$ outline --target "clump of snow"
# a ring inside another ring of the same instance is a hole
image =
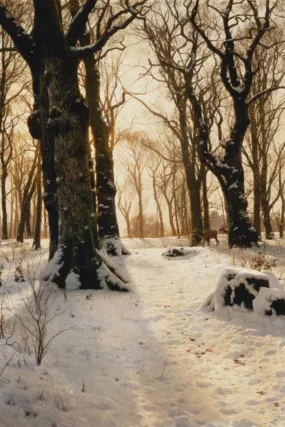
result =
[[[111,272],[115,273],[115,275],[119,277],[122,281],[123,282],[127,283],[128,282],[128,278],[126,274],[125,274],[119,269],[117,264],[110,258],[108,254],[104,248],[100,249],[102,250],[98,250],[96,249],[97,254],[102,261],[107,267]]]
[[[275,275],[270,271],[267,270],[262,272],[264,274],[268,277],[269,281],[269,287],[271,288],[275,288],[283,290],[284,289],[283,287],[277,279]]]
[[[68,275],[65,282],[67,291],[68,290],[76,290],[80,289],[81,284],[80,280],[79,275],[71,271]]]
[[[111,238],[106,238],[102,239],[102,247],[106,252],[108,254],[116,256],[127,255],[131,254],[130,253],[123,245],[119,237],[115,237]]]
[[[98,269],[98,276],[102,289],[118,290],[129,291],[131,290],[129,286],[113,273],[103,262],[102,264]]]
[[[180,257],[186,256],[191,254],[193,255],[197,253],[193,250],[184,248],[185,247],[176,248],[178,247],[168,247],[162,254],[162,256],[167,257],[165,258]]]
[[[285,291],[280,289],[274,288],[266,289],[268,288],[262,288],[253,302],[253,308],[255,312],[261,315],[285,315]]]
[[[47,280],[47,279],[51,281],[60,274],[59,273],[59,272],[63,264],[62,260],[63,256],[63,252],[61,247],[59,247],[55,253],[53,257],[49,262],[46,267],[42,277],[43,280]]]

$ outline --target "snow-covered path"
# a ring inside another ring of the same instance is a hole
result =
[[[14,426],[125,427],[216,427],[285,426],[285,320],[281,318],[262,318],[255,315],[229,310],[223,318],[199,310],[199,306],[215,285],[217,277],[224,266],[229,264],[229,258],[214,249],[199,248],[186,258],[167,260],[161,256],[163,249],[157,247],[141,249],[137,245],[131,256],[120,258],[121,267],[125,268],[132,280],[134,292],[128,294],[82,291],[69,292],[67,304],[60,294],[54,310],[66,310],[53,327],[55,332],[61,326],[73,324],[74,328],[63,334],[55,341],[42,366],[36,367],[31,356],[25,355],[30,369],[17,366],[16,359],[24,355],[15,355],[15,364],[8,367],[5,372],[10,384],[1,385],[0,426]],[[6,362],[13,350],[6,346],[0,361],[1,366]],[[5,401],[13,393],[15,405],[6,405]],[[36,413],[36,417],[22,417],[25,407],[29,414]],[[43,401],[37,397],[43,389],[45,397]],[[17,384],[19,375],[22,381]]]

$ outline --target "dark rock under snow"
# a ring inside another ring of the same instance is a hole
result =
[[[261,272],[252,270],[233,268],[225,268],[220,275],[215,289],[207,298],[202,305],[203,308],[216,311],[226,307],[241,307],[239,308],[250,310],[262,315],[285,315],[285,291],[283,287],[278,281],[272,272],[267,271]]]
[[[162,253],[162,257],[163,256],[167,258],[181,257],[186,256],[191,254],[195,254],[196,252],[190,249],[188,249],[181,247],[180,248],[176,247],[168,247],[165,252]]]

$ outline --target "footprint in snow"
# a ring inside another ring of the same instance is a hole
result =
[[[242,421],[236,421],[232,423],[232,427],[257,427],[257,424],[255,424],[249,420],[245,419],[240,420]]]
[[[202,388],[206,388],[210,386],[211,384],[207,382],[203,381],[197,381],[196,384],[197,387]]]
[[[242,350],[236,349],[234,349],[232,350],[227,353],[226,353],[224,357],[228,358],[239,359],[239,358],[244,356],[244,352]]]
[[[254,406],[259,404],[262,403],[256,400],[250,399],[252,400],[248,400],[246,403],[247,405]]]
[[[255,385],[261,382],[259,381],[261,380],[255,379],[253,379],[249,381],[248,384],[249,385]]]
[[[264,356],[276,355],[274,354],[276,354],[276,350],[268,350],[264,352]]]
[[[240,412],[236,409],[227,408],[224,408],[220,409],[220,412],[226,415],[238,414]]]
[[[175,427],[189,427],[191,425],[190,422],[189,418],[186,416],[181,416],[177,418],[176,417],[175,423]]]
[[[285,377],[285,370],[279,370],[277,371],[276,371],[275,375],[277,378],[281,378]]]
[[[224,395],[231,394],[233,393],[231,389],[227,387],[217,387],[215,390],[216,393],[220,395]]]
[[[149,321],[153,321],[155,322],[165,318],[165,316],[163,315],[159,315],[157,316],[151,317],[150,316]]]

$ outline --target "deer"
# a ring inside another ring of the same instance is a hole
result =
[[[215,239],[216,243],[219,244],[219,239],[218,241],[217,234],[218,234],[217,230],[211,229],[210,230],[202,232],[203,242],[203,247],[206,241],[210,247],[210,241],[211,239]]]

